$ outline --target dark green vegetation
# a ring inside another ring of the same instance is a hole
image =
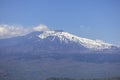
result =
[[[67,78],[58,78],[52,77],[45,80],[120,80],[120,77],[115,77],[117,78],[113,77],[115,78],[100,78],[88,79],[79,79]]]

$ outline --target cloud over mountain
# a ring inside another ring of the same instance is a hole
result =
[[[24,35],[24,34],[28,32],[28,29],[23,28],[22,26],[8,25],[0,25],[0,38],[7,38],[11,37]]]
[[[33,27],[33,30],[36,31],[45,31],[50,29],[45,25],[41,24],[35,27]]]
[[[34,31],[44,31],[49,30],[46,25],[41,24],[37,26],[33,27],[31,27],[27,28],[29,27],[25,28],[24,26],[12,25],[8,25],[4,24],[6,25],[0,25],[0,39],[4,38],[8,38],[17,36],[21,36],[31,32]]]

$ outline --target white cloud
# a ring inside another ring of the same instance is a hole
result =
[[[26,29],[20,26],[10,25],[0,25],[0,38],[7,38],[16,36],[20,36],[25,34],[28,33],[28,29]]]
[[[49,30],[47,26],[42,24],[38,25],[40,26],[33,27],[33,30],[36,31],[44,31]]]
[[[0,39],[4,38],[8,38],[17,36],[21,36],[31,32],[34,31],[44,31],[49,30],[46,25],[41,24],[38,26],[26,28],[22,26],[10,25],[0,25]]]

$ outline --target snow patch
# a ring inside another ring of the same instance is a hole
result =
[[[42,34],[38,35],[39,38],[44,39],[50,36],[52,36],[53,37],[52,42],[55,38],[56,37],[58,37],[59,38],[61,42],[69,43],[71,41],[79,44],[87,48],[92,49],[98,50],[98,49],[102,50],[100,49],[106,49],[111,48],[112,44],[106,43],[100,40],[93,40],[85,38],[82,38],[71,34],[67,32],[61,32],[53,31],[47,30],[49,31],[44,31]]]

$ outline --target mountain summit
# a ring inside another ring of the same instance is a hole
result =
[[[24,36],[20,36],[6,39],[1,39],[0,42],[1,46],[0,44],[0,52],[5,53],[5,52],[10,53],[34,53],[49,52],[66,53],[89,53],[93,51],[98,52],[102,51],[103,53],[107,51],[107,53],[109,52],[113,52],[114,50],[118,52],[119,50],[120,49],[116,46],[112,44],[106,43],[99,40],[93,40],[85,38],[82,38],[61,30],[49,30],[45,31],[38,31],[32,32]]]
[[[38,36],[40,39],[44,39],[48,38],[48,40],[50,36],[52,38],[49,40],[54,41],[57,37],[59,39],[61,43],[63,42],[67,44],[72,43],[78,43],[76,44],[81,45],[86,48],[91,49],[97,50],[100,49],[98,50],[103,49],[107,49],[112,47],[110,46],[114,46],[111,44],[105,43],[99,40],[93,40],[85,38],[82,38],[71,34],[67,32],[59,31],[47,31],[43,32],[43,33],[38,35]]]

